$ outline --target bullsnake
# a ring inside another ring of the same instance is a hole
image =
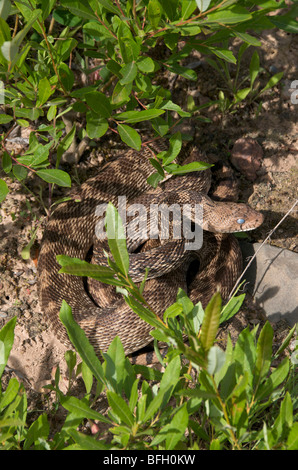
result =
[[[144,201],[148,195],[156,199],[166,197],[167,202],[185,203],[189,193],[189,202],[197,201],[203,204],[204,235],[201,250],[185,253],[180,240],[177,254],[175,241],[165,242],[160,246],[150,246],[150,239],[144,242],[149,244],[148,252],[138,249],[136,254],[131,253],[132,266],[140,264],[142,274],[146,265],[150,265],[149,273],[153,271],[153,278],[145,283],[144,296],[155,311],[160,315],[176,300],[177,291],[180,286],[187,292],[191,300],[196,303],[201,300],[204,306],[216,290],[220,288],[223,298],[227,297],[242,268],[241,252],[237,241],[231,232],[250,230],[259,226],[263,220],[263,216],[245,204],[215,201],[207,196],[211,182],[211,173],[210,169],[170,178],[164,183],[164,188],[158,188],[154,191],[146,179],[155,171],[148,159],[152,156],[152,150],[145,148],[140,151],[130,150],[104,166],[95,177],[88,179],[72,199],[57,206],[47,224],[43,239],[38,262],[39,292],[41,307],[51,327],[62,342],[69,344],[66,331],[59,319],[59,312],[63,298],[71,307],[74,317],[86,334],[97,353],[106,351],[113,338],[118,335],[122,342],[126,354],[137,351],[153,340],[149,333],[152,327],[139,318],[128,306],[118,293],[116,296],[112,289],[98,282],[98,289],[104,293],[102,304],[97,300],[93,301],[90,291],[95,288],[93,281],[88,293],[85,280],[79,277],[58,273],[61,267],[56,260],[56,255],[63,254],[85,260],[90,255],[95,239],[94,234],[98,218],[95,214],[96,207],[100,204],[110,202],[117,206],[118,196],[124,195],[129,202]],[[185,150],[185,163],[203,160],[197,147]],[[176,261],[176,255],[182,262]]]

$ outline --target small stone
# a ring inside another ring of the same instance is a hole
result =
[[[262,308],[268,320],[272,322],[277,322],[284,319],[290,326],[294,326],[298,321],[298,280],[297,276],[298,268],[298,254],[289,250],[265,244],[258,252],[257,251],[261,245],[260,243],[250,244],[242,241],[241,245],[244,261],[250,256],[256,253],[256,257],[243,277],[249,282],[248,290],[253,296],[257,305]]]
[[[263,156],[263,151],[261,146],[254,139],[250,138],[239,138],[235,143],[232,150],[231,155],[231,162],[248,180],[253,181],[257,178],[257,171],[260,169]]]

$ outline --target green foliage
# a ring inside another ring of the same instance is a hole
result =
[[[169,174],[180,174],[205,169],[206,165],[197,162],[183,167],[173,162],[180,151],[183,139],[191,138],[176,132],[175,127],[187,118],[208,122],[199,112],[202,108],[216,103],[222,112],[233,112],[240,103],[258,101],[262,94],[276,85],[281,78],[281,73],[269,77],[262,89],[258,80],[262,71],[257,50],[253,53],[247,75],[239,82],[241,60],[246,50],[260,45],[254,34],[260,30],[277,27],[291,33],[297,33],[296,6],[287,9],[287,13],[272,16],[272,12],[287,6],[285,1],[261,0],[256,8],[253,0],[242,2],[211,0],[135,0],[113,2],[109,0],[24,0],[20,1],[0,0],[0,100],[4,90],[4,100],[0,123],[6,130],[0,137],[2,168],[5,174],[24,183],[30,171],[50,184],[71,187],[71,178],[60,166],[62,157],[72,144],[86,138],[99,139],[108,132],[116,133],[125,144],[139,151],[147,143],[142,141],[141,130],[144,123],[154,139],[169,138],[169,149],[151,159],[153,172],[148,181],[154,188]],[[298,449],[297,394],[297,360],[280,359],[295,332],[293,328],[276,354],[272,353],[272,328],[267,322],[261,331],[245,329],[240,333],[235,345],[228,339],[225,351],[217,343],[217,333],[222,323],[238,312],[245,295],[234,296],[224,307],[217,292],[204,311],[201,304],[194,305],[181,289],[175,302],[159,318],[142,296],[143,282],[139,288],[128,275],[129,262],[124,239],[116,236],[109,239],[111,256],[108,267],[90,265],[84,261],[60,255],[61,272],[94,278],[117,287],[132,310],[152,326],[152,337],[170,345],[165,359],[156,351],[165,368],[164,372],[130,363],[117,336],[99,360],[85,334],[73,319],[70,306],[63,302],[60,317],[81,360],[70,350],[65,357],[69,370],[69,387],[65,395],[59,388],[60,372],[58,367],[53,385],[47,387],[56,394],[56,409],[61,405],[68,413],[61,430],[53,433],[48,413],[44,412],[29,425],[27,399],[24,386],[13,378],[4,389],[0,388],[0,449],[145,449],[149,450],[194,449]],[[225,81],[228,91],[220,91],[218,100],[198,108],[190,98],[185,109],[174,102],[170,91],[158,79],[166,70],[193,82],[198,78],[195,70],[182,64],[193,50],[197,50]],[[7,152],[6,142],[15,124],[28,128],[33,122],[37,128],[30,135],[28,150],[21,156]],[[3,373],[13,342],[16,319],[11,319],[0,332],[0,378]],[[108,426],[113,437],[111,444],[100,431],[91,436],[82,431],[85,420],[101,422]],[[71,395],[72,373],[82,375],[86,390],[85,396],[80,399]],[[96,411],[96,400],[101,392],[106,392],[109,408],[107,416]],[[67,129],[63,118],[70,112],[78,114],[83,127]],[[121,223],[114,208],[109,205],[107,225],[121,231]],[[229,48],[235,36],[242,42],[237,57]],[[0,179],[0,204],[9,192],[7,183]],[[88,78],[83,87],[78,78],[82,73]]]
[[[295,331],[294,327],[273,357],[272,351],[273,329],[267,321],[258,336],[258,328],[242,330],[234,346],[229,336],[225,351],[215,343],[220,323],[238,310],[243,300],[243,295],[235,298],[222,308],[220,294],[215,294],[204,312],[200,303],[195,306],[181,289],[178,293],[176,302],[168,308],[160,320],[142,296],[142,289],[135,286],[129,276],[126,245],[121,238],[109,240],[111,253],[115,261],[109,261],[109,267],[91,266],[86,262],[61,256],[57,257],[62,265],[61,272],[94,277],[108,284],[119,285],[126,301],[138,315],[153,326],[152,337],[168,342],[168,350],[164,363],[164,373],[146,366],[132,365],[126,356],[119,338],[115,338],[100,359],[96,355],[84,332],[74,320],[69,306],[64,301],[59,316],[82,362],[77,365],[77,355],[72,351],[67,352],[65,358],[68,365],[70,379],[68,391],[65,395],[59,388],[59,367],[53,384],[46,387],[56,393],[57,401],[68,413],[61,430],[52,434],[47,413],[42,413],[31,425],[27,426],[27,400],[24,388],[16,379],[10,379],[5,391],[0,392],[0,449],[125,449],[136,450],[211,449],[271,449],[298,450],[297,391],[297,365],[286,356],[281,358]],[[13,343],[15,318],[0,331],[1,374],[5,366]],[[86,393],[81,399],[71,395],[71,376],[81,374],[85,385]],[[96,410],[96,400],[101,392],[106,392],[109,408],[106,416]],[[108,228],[122,225],[115,208],[110,204],[107,217]],[[80,427],[86,419],[91,423],[97,422],[95,434],[86,434]],[[100,430],[100,423],[107,424],[112,437],[110,442]],[[182,341],[186,335],[188,339],[188,346]],[[96,385],[95,392],[91,392],[93,381]],[[158,383],[150,385],[151,379]]]
[[[24,183],[29,172],[33,172],[48,183],[68,187],[72,184],[69,175],[59,168],[62,156],[74,142],[79,143],[83,138],[98,139],[109,131],[117,134],[124,143],[138,151],[147,144],[141,138],[141,127],[144,122],[154,139],[168,137],[182,120],[190,118],[208,122],[199,110],[216,102],[222,112],[233,111],[243,101],[258,100],[261,94],[278,83],[281,73],[268,78],[267,84],[261,90],[257,77],[261,71],[257,51],[253,55],[248,76],[239,84],[238,79],[242,55],[248,47],[257,48],[260,44],[252,32],[278,27],[292,33],[297,32],[295,4],[284,14],[270,15],[274,10],[286,7],[285,1],[260,1],[256,10],[254,1],[237,2],[228,0],[173,0],[169,2],[161,0],[119,1],[103,0],[52,0],[48,1],[26,0],[20,1],[0,0],[0,80],[4,87],[4,112],[0,116],[0,125],[10,126],[2,135],[2,168],[6,174]],[[190,96],[186,110],[173,102],[170,90],[162,85],[158,78],[167,70],[194,82],[197,78],[195,70],[182,64],[189,55],[196,49],[224,78],[228,88],[228,94],[221,90],[216,101],[197,107]],[[155,187],[164,178],[166,173],[174,174],[203,169],[194,163],[191,168],[182,168],[172,163],[182,138],[177,132],[172,140],[169,154],[151,160],[156,171],[150,176],[149,183]],[[29,150],[21,156],[6,151],[5,143],[15,123],[28,128],[33,121],[37,129],[31,132]],[[77,113],[82,128],[65,129],[64,117],[70,112]],[[242,43],[236,58],[230,49],[230,43],[236,36]],[[8,184],[0,180],[0,203],[8,193]],[[87,83],[82,86],[78,78],[84,73]],[[231,78],[230,67],[236,67],[236,78]]]

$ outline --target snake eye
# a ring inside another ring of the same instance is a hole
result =
[[[241,225],[241,224],[245,223],[245,219],[241,218],[238,218],[237,221],[237,223]]]

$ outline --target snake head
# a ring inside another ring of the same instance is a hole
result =
[[[263,215],[244,203],[222,202],[217,202],[213,204],[217,209],[213,211],[212,216],[208,221],[208,226],[207,230],[213,232],[225,233],[242,232],[255,229],[261,225],[264,219]]]

